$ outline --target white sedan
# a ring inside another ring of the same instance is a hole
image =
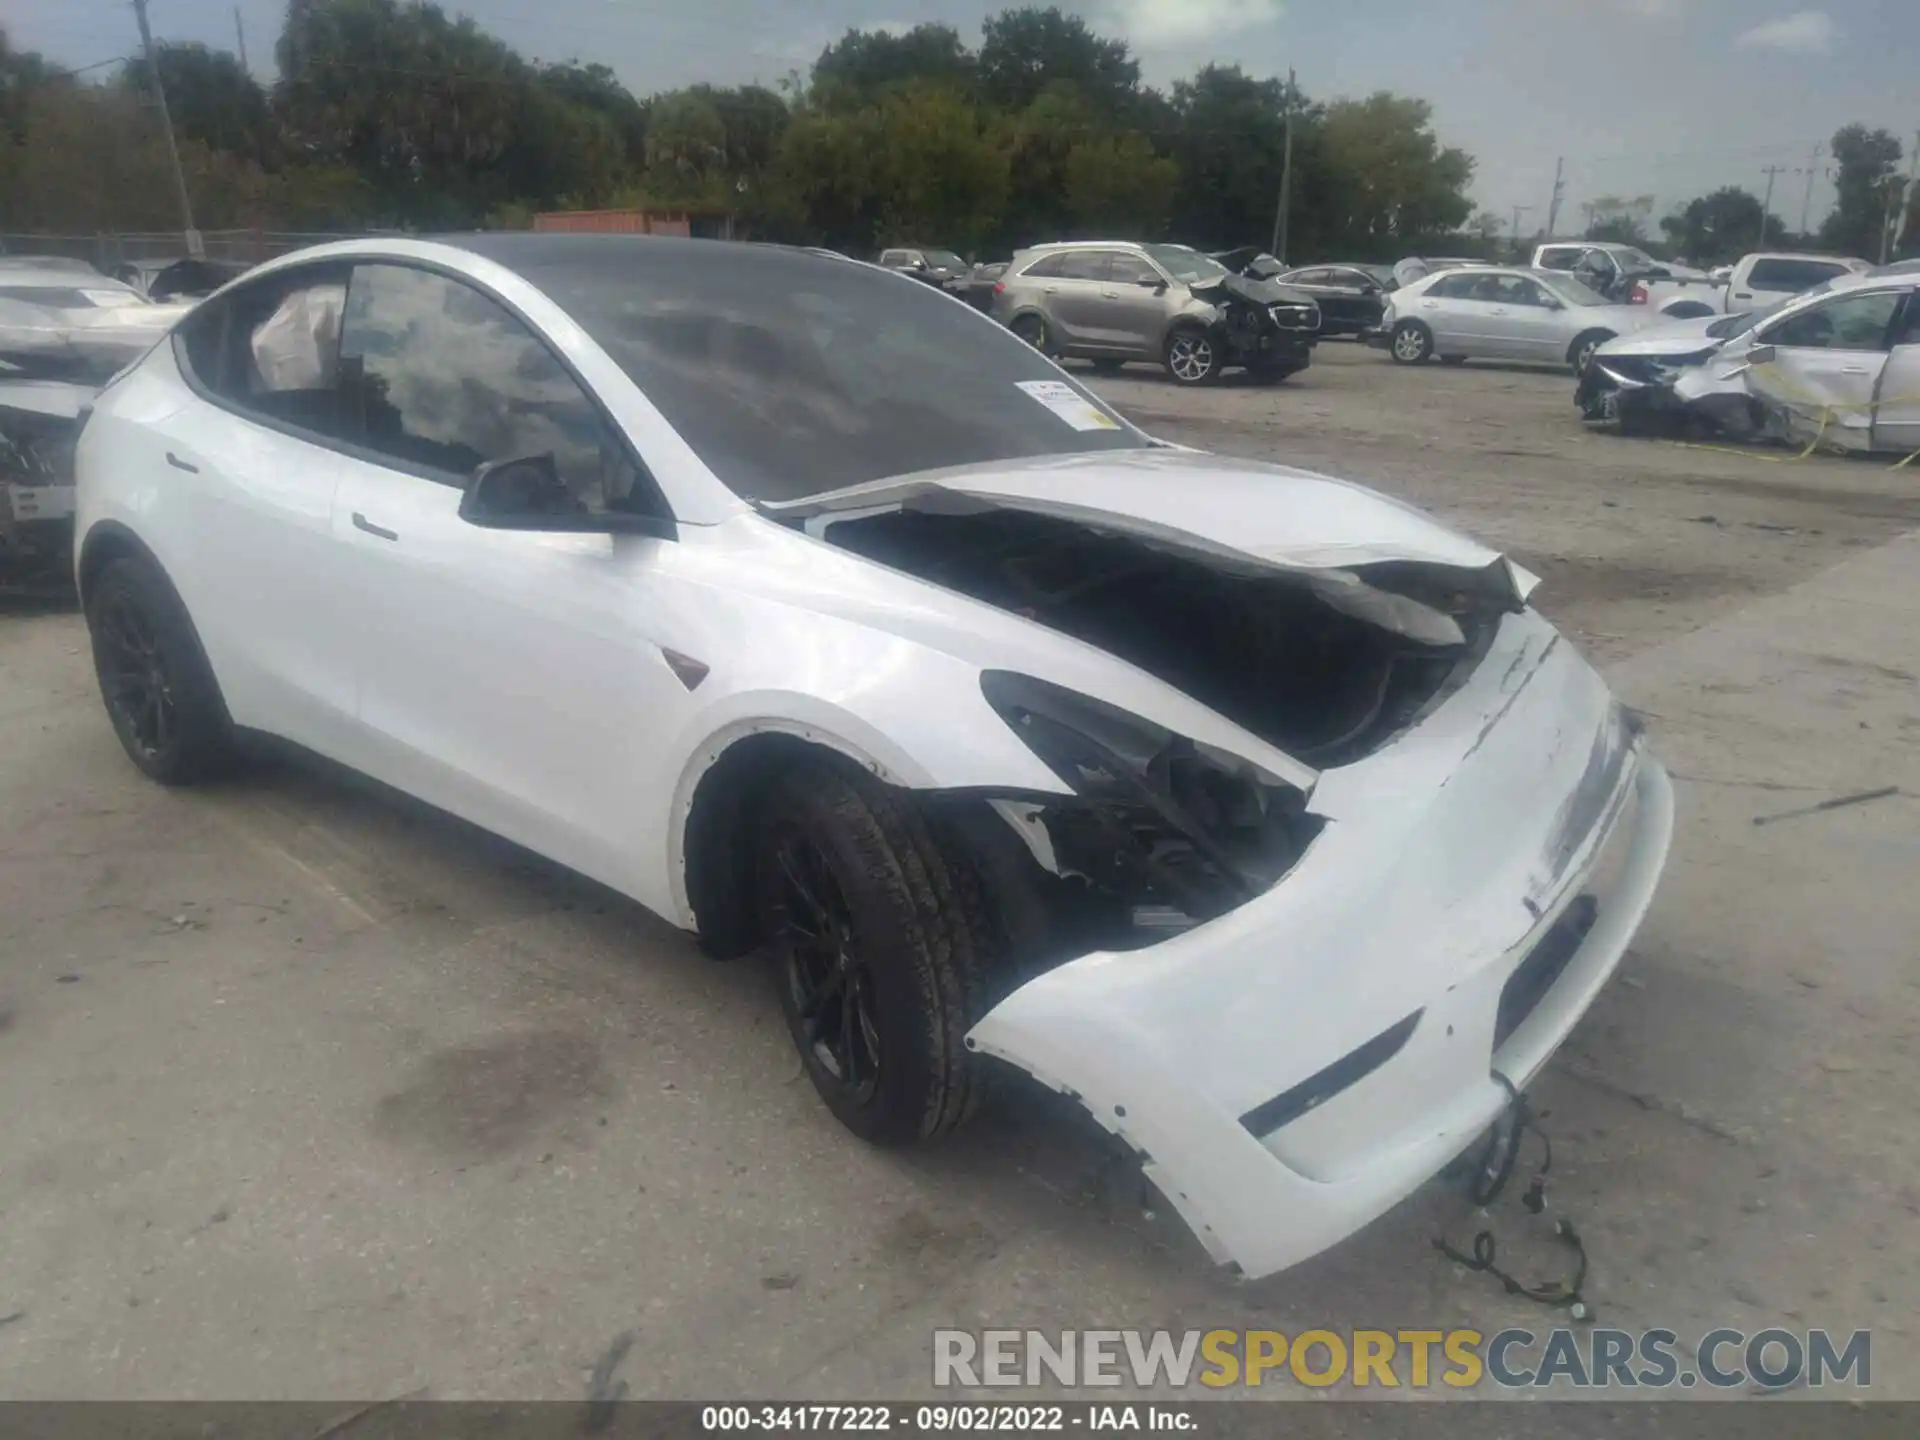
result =
[[[1568,366],[1577,376],[1584,373],[1597,347],[1612,339],[1667,319],[1648,307],[1613,303],[1572,276],[1555,271],[1478,265],[1439,272],[1392,292],[1380,326],[1369,339],[1387,348],[1395,361],[1415,365],[1435,357],[1453,364],[1477,357]]]
[[[245,732],[269,732],[348,764],[595,878],[691,931],[717,956],[765,955],[805,1068],[832,1113],[867,1141],[914,1142],[956,1126],[1009,1065],[1071,1095],[1129,1147],[1213,1254],[1257,1276],[1301,1261],[1379,1215],[1475,1141],[1553,1054],[1614,969],[1650,902],[1671,834],[1670,785],[1600,678],[1526,601],[1534,579],[1502,556],[1381,495],[1325,477],[1162,446],[991,320],[918,281],[807,251],[653,238],[487,234],[446,242],[349,241],[273,261],[216,295],[101,397],[81,439],[78,569],[105,706],[129,756],[155,780],[186,783],[229,765]]]

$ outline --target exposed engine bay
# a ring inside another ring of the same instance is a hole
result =
[[[1472,669],[1514,596],[1444,567],[1396,561],[1314,576],[1244,565],[1045,515],[988,509],[963,514],[904,509],[834,521],[823,533],[830,543],[1071,635],[1148,671],[1305,764],[1324,770],[1364,758],[1403,730]],[[988,671],[982,683],[988,701],[1079,798],[990,796],[1005,824],[972,831],[975,848],[997,856],[989,868],[1001,911],[1045,910],[1053,942],[1016,948],[1051,952],[1052,964],[1092,948],[1134,947],[1235,908],[1287,874],[1320,827],[1300,789],[1236,756],[1211,750],[1140,718],[1031,677]],[[1025,844],[1024,856],[1003,855],[1009,833]],[[1010,884],[1029,893],[1009,901]]]

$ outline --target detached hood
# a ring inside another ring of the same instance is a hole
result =
[[[1609,341],[1598,349],[1597,356],[1605,357],[1686,355],[1714,347],[1722,342],[1712,334],[1712,327],[1727,320],[1721,313],[1653,325]]]
[[[1539,580],[1495,551],[1450,530],[1419,511],[1367,488],[1309,472],[1190,452],[1148,451],[1033,458],[927,472],[764,507],[773,516],[801,519],[816,534],[839,519],[900,510],[959,512],[998,508],[1040,514],[1210,557],[1229,566],[1279,569],[1333,580],[1360,567],[1407,562],[1462,572],[1462,589],[1490,589],[1516,604],[1523,603]]]

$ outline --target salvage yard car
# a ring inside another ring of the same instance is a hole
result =
[[[1388,297],[1380,328],[1369,335],[1369,343],[1388,348],[1394,360],[1414,365],[1436,357],[1455,364],[1470,358],[1490,358],[1567,365],[1582,375],[1597,348],[1614,337],[1658,322],[1662,318],[1646,309],[1611,303],[1572,277],[1554,272],[1502,267],[1476,266],[1442,272],[1398,289]]]
[[[265,731],[331,757],[589,875],[697,934],[716,956],[764,955],[806,1072],[833,1115],[869,1142],[921,1141],[960,1124],[1013,1069],[1066,1093],[1130,1148],[1214,1256],[1261,1275],[1311,1256],[1381,1214],[1500,1121],[1613,973],[1651,898],[1669,845],[1672,794],[1633,717],[1528,600],[1536,579],[1503,556],[1382,495],[1327,477],[1157,443],[1006,329],[906,278],[802,251],[657,238],[493,233],[335,243],[272,262],[216,297],[100,397],[80,442],[80,580],[104,704],[128,756],[154,780],[183,784],[231,764],[240,735]]]
[[[74,517],[73,450],[88,407],[100,385],[162,338],[171,324],[191,309],[189,305],[158,305],[79,261],[9,256],[0,266],[0,585],[41,587],[62,584],[71,570]]]
[[[1603,351],[1593,366],[1612,380],[1612,398],[1596,384],[1577,396],[1589,418],[1616,421],[1624,432],[1690,422],[1734,439],[1820,444],[1835,449],[1910,454],[1920,449],[1920,274],[1847,274],[1810,293],[1753,317],[1753,322],[1691,352],[1659,357],[1664,363],[1645,365]]]
[[[1804,293],[1845,275],[1866,273],[1873,268],[1867,261],[1853,258],[1795,253],[1757,252],[1744,256],[1721,278],[1668,278],[1656,276],[1637,278],[1627,288],[1623,297],[1628,304],[1643,305],[1676,319],[1715,313],[1736,313],[1757,310]]]
[[[1118,242],[1073,242],[1038,246],[1018,252],[994,286],[993,316],[1028,343],[1054,357],[1088,359],[1109,373],[1134,360],[1161,363],[1178,385],[1206,385],[1234,366],[1272,383],[1282,381],[1308,367],[1320,322],[1318,307],[1309,297],[1254,275],[1240,275],[1219,261],[1183,245]]]

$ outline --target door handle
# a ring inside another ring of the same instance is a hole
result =
[[[1059,287],[1055,286],[1048,286],[1043,288],[1043,293],[1050,295],[1059,293]]]
[[[1103,290],[1101,293],[1102,298],[1115,299],[1120,299],[1119,292],[1111,290]]]
[[[1745,300],[1746,299],[1751,299],[1754,297],[1748,292],[1736,292],[1733,298]]]
[[[1497,307],[1492,310],[1492,314],[1498,316],[1505,316],[1509,313],[1507,309],[1503,307]]]
[[[389,541],[397,541],[399,537],[397,532],[375,525],[359,512],[353,512],[352,521],[355,528],[374,537]]]
[[[172,467],[184,472],[196,474],[200,473],[197,466],[180,458],[169,450],[165,457],[168,464]]]
[[[1870,367],[1866,366],[1845,366],[1841,368],[1843,374],[1854,375],[1865,375],[1871,373]]]

